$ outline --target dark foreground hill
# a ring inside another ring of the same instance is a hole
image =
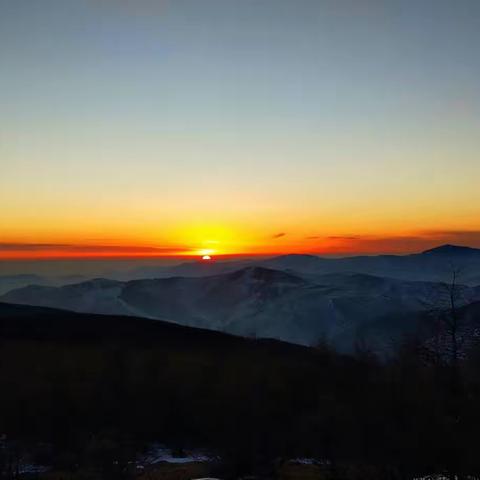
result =
[[[198,348],[227,350],[231,348],[264,349],[281,353],[296,352],[307,352],[308,350],[288,343],[272,340],[253,340],[209,330],[187,327],[173,323],[130,316],[85,314],[51,308],[12,304],[0,302],[0,339],[18,339],[59,342],[113,344],[118,342],[124,347],[152,346],[159,347],[172,347],[184,349]]]
[[[0,429],[5,446],[0,452],[0,471],[20,457],[36,454],[40,462],[67,471],[94,469],[103,478],[129,478],[125,469],[143,447],[156,441],[177,449],[203,447],[222,458],[223,478],[236,478],[239,474],[267,473],[279,458],[317,458],[325,467],[327,479],[376,479],[417,477],[436,472],[480,473],[477,436],[480,425],[480,362],[475,351],[459,365],[427,362],[416,340],[404,344],[387,364],[379,362],[367,351],[359,350],[356,356],[337,355],[326,348],[314,349],[273,341],[259,341],[139,318],[72,313],[45,308],[0,304]]]

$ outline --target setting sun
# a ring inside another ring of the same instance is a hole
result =
[[[209,261],[211,260],[211,256],[209,255],[204,255],[203,257],[202,255],[202,260],[205,261]]]
[[[206,257],[211,257],[211,255],[217,252],[217,250],[211,249],[202,249],[198,250],[198,255],[200,255],[204,260],[205,258]]]

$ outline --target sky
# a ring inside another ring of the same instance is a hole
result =
[[[446,242],[480,247],[480,81],[480,3],[476,0],[39,0],[0,0],[0,259],[145,257],[290,253],[346,254],[361,253],[407,253]]]

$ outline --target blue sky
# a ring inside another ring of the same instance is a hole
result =
[[[0,200],[10,206],[0,217],[4,235],[10,241],[49,241],[169,244],[191,225],[206,224],[237,231],[252,243],[279,231],[297,232],[298,240],[307,235],[401,235],[422,229],[477,230],[479,196],[477,187],[480,115],[480,1],[269,0],[0,0],[1,111]]]

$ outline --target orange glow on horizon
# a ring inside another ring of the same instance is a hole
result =
[[[441,244],[448,243],[480,247],[480,233],[476,231],[421,232],[395,235],[348,235],[328,236],[279,233],[269,236],[240,235],[225,229],[197,229],[193,228],[183,232],[178,238],[183,239],[188,238],[188,242],[158,246],[146,245],[139,242],[137,245],[100,245],[67,243],[63,244],[45,243],[0,242],[0,260],[104,259],[193,258],[232,258],[246,256],[262,256],[294,253],[300,254],[335,255],[374,254],[400,254],[418,252]]]
[[[345,255],[366,254],[402,254],[422,251],[442,244],[449,243],[480,247],[480,229],[464,230],[458,229],[397,231],[393,229],[377,233],[364,229],[363,233],[340,232],[332,236],[333,227],[316,230],[299,225],[283,229],[269,227],[263,224],[237,225],[229,224],[218,221],[204,222],[199,221],[174,228],[166,226],[160,230],[146,226],[143,231],[131,232],[130,237],[113,232],[102,240],[78,241],[79,233],[63,234],[46,232],[37,236],[30,234],[28,238],[13,234],[0,240],[0,260],[98,259],[199,258],[205,257],[227,258],[289,254]],[[94,231],[85,229],[84,238],[95,238]]]

